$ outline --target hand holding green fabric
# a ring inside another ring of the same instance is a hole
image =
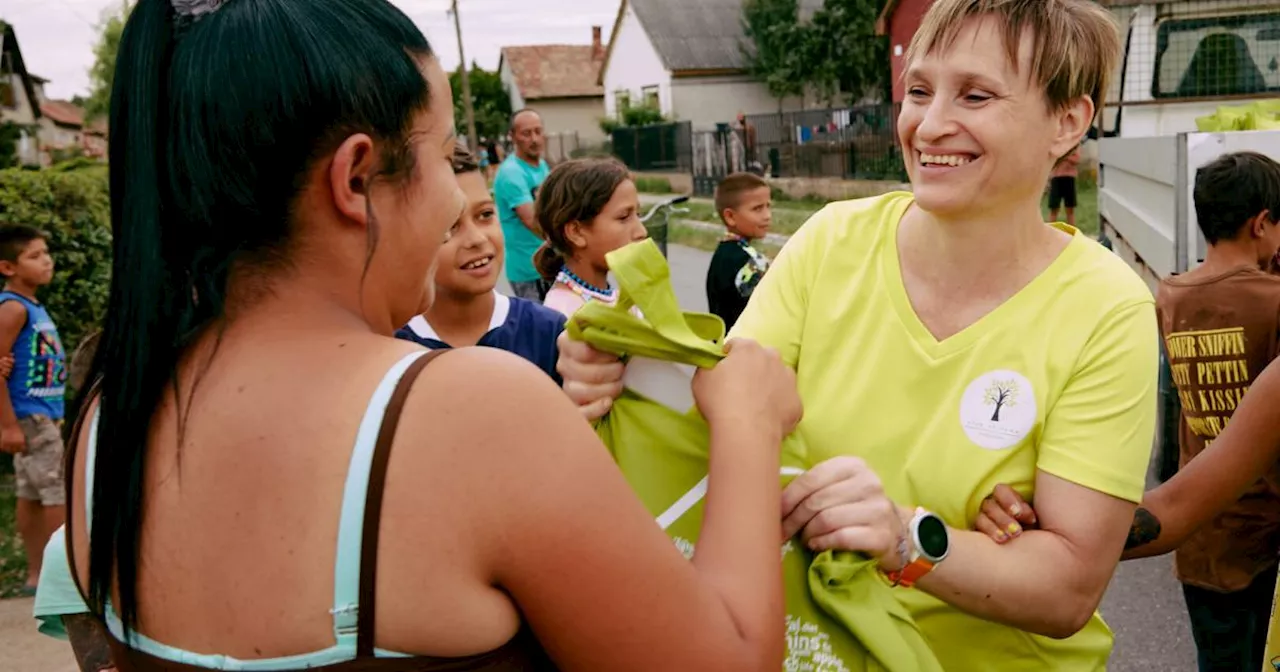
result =
[[[899,672],[934,672],[942,669],[926,642],[870,559],[848,552],[827,552],[815,557],[795,539],[782,544],[787,623],[787,654],[783,669],[819,672],[874,671]],[[707,486],[709,429],[697,410],[678,403],[675,408],[655,398],[688,398],[688,371],[683,379],[675,376],[646,384],[645,391],[628,387],[596,429],[638,496],[683,553],[690,558],[695,551],[702,518],[702,505]],[[610,253],[608,263],[619,283],[620,299],[613,307],[595,301],[581,308],[568,323],[569,336],[632,361],[647,360],[704,368],[714,367],[723,357],[724,324],[716,316],[681,311],[670,283],[667,263],[652,243],[646,240]],[[803,440],[795,433],[783,443],[780,487],[810,466]],[[659,390],[663,384],[684,390]],[[629,311],[635,305],[644,317]]]

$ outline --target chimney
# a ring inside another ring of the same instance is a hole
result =
[[[592,43],[593,53],[592,51],[593,60],[602,60],[604,56],[605,50],[602,44],[602,26],[592,26]]]

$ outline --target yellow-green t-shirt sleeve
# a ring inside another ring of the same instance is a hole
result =
[[[811,286],[817,275],[816,266],[820,263],[819,242],[833,214],[829,205],[813,215],[787,242],[753,292],[748,304],[727,337],[749,339],[777,350],[785,363],[792,368],[797,367],[806,314],[808,310]]]
[[[1141,503],[1156,425],[1159,340],[1154,301],[1138,300],[1116,308],[1094,330],[1065,389],[1047,414],[1037,462],[1037,469],[1082,486],[1135,503]]]

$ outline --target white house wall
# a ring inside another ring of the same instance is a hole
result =
[[[589,98],[574,98],[544,99],[529,101],[529,107],[537,111],[542,119],[545,132],[548,136],[577,133],[580,147],[597,146],[606,139],[600,127],[599,121],[604,113],[602,101],[598,96]]]
[[[623,90],[628,91],[633,105],[643,102],[642,91],[647,87],[658,85],[660,108],[664,115],[671,115],[672,107],[671,77],[632,9],[629,4],[613,38],[611,52],[603,79],[606,114],[611,117],[617,117],[616,92]]]
[[[7,108],[0,104],[0,122],[12,122],[27,127],[34,125],[38,122],[33,111],[34,107],[33,102],[29,100],[23,80],[18,74],[14,73],[9,76],[9,81],[14,93],[15,107]],[[29,129],[24,131],[17,144],[17,154],[20,163],[24,165],[40,165],[40,148],[38,138]]]
[[[717,123],[728,123],[734,121],[740,113],[749,115],[779,112],[779,100],[771,95],[764,84],[748,76],[684,77],[672,81],[671,97],[674,116],[681,121],[690,121],[694,130],[713,130]],[[782,111],[805,110],[804,100],[798,97],[783,100]]]
[[[9,121],[22,125],[34,124],[36,119],[32,112],[34,105],[29,101],[22,77],[16,73],[9,74],[9,83],[14,93],[14,106],[10,108],[0,107],[0,120]]]
[[[502,59],[499,70],[500,80],[504,88],[508,93],[512,111],[521,109],[526,106],[524,100],[518,86],[515,82],[509,63],[506,59]],[[460,95],[459,91],[454,93],[455,96]]]

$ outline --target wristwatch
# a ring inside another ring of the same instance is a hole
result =
[[[917,508],[915,514],[909,524],[909,543],[911,548],[906,565],[900,570],[885,573],[894,586],[910,587],[922,577],[927,574],[949,555],[949,530],[940,517],[922,508]]]

